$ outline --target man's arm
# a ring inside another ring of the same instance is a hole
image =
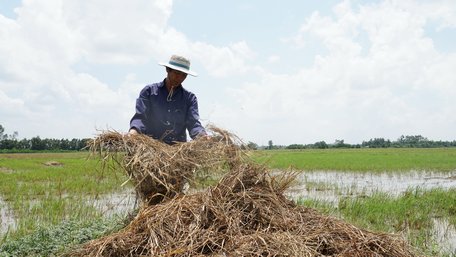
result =
[[[208,134],[207,133],[204,128],[201,124],[199,120],[199,115],[198,104],[196,96],[192,94],[190,97],[190,105],[188,109],[187,114],[186,126],[188,131],[191,138],[194,139],[200,136],[204,136]]]
[[[145,133],[146,129],[144,124],[147,117],[147,116],[146,112],[149,105],[149,87],[145,87],[140,93],[139,97],[136,100],[136,111],[134,115],[130,121],[130,126],[129,133],[132,134]]]

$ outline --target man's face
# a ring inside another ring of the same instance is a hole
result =
[[[174,87],[179,85],[186,79],[187,75],[186,73],[176,70],[169,68],[168,71],[168,75],[169,81],[170,81],[172,86]]]

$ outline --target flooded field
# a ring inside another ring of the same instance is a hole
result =
[[[1,223],[0,230],[0,235],[7,232],[8,230],[12,230],[16,228],[16,222],[14,218],[13,211],[9,208],[8,204],[4,201],[2,197],[0,195],[0,225]]]
[[[436,188],[447,189],[456,188],[456,171],[448,172],[427,172],[421,171],[399,172],[395,173],[391,172],[351,172],[329,171],[303,171],[297,178],[296,182],[286,193],[289,198],[296,199],[309,199],[323,201],[332,205],[337,206],[341,198],[364,198],[379,192],[385,193],[396,198],[408,190],[419,189],[426,190]],[[116,193],[106,194],[91,198],[86,200],[87,205],[93,206],[105,216],[109,217],[115,215],[124,215],[134,210],[137,205],[136,196],[132,188],[129,188]],[[447,253],[453,253],[456,257],[456,230],[445,218],[435,218],[432,220],[433,226],[433,236],[439,247],[443,251]],[[13,212],[5,201],[0,196],[0,218],[1,224],[0,231],[0,235],[5,233],[9,230],[14,230],[17,225]]]
[[[118,215],[123,216],[134,210],[135,207],[140,203],[136,201],[136,195],[133,189],[128,189],[130,190],[125,190],[121,192],[112,194],[105,195],[101,197],[95,199],[89,200],[90,204],[98,210],[105,216],[110,217],[114,215]]]
[[[115,215],[124,216],[129,213],[133,211],[135,207],[138,203],[136,201],[136,196],[133,189],[129,189],[120,192],[109,194],[104,195],[93,198],[87,199],[86,202],[87,205],[95,207],[95,209],[102,213],[103,216],[107,217],[111,217]],[[9,206],[9,204],[0,197],[0,220],[1,224],[0,229],[0,236],[10,230],[14,230],[17,226],[16,218],[15,217],[14,212]],[[32,205],[37,203],[36,201],[32,201]]]
[[[449,224],[448,220],[442,219],[433,219],[434,236],[440,247],[444,252],[452,253],[452,256],[456,256],[456,228],[455,228]]]
[[[298,177],[296,184],[287,191],[287,195],[291,198],[296,199],[302,198],[323,201],[336,207],[340,199],[345,198],[363,198],[379,192],[385,193],[393,197],[397,197],[408,190],[421,189],[426,190],[436,188],[447,189],[456,188],[456,171],[450,172],[431,172],[415,171],[395,173],[361,173],[349,172],[327,171],[307,171],[301,173]],[[435,240],[439,245],[442,251],[456,255],[456,228],[450,225],[448,220],[437,218],[433,220],[433,235]]]
[[[382,192],[395,197],[399,196],[408,190],[419,189],[428,190],[426,189],[440,188],[445,189],[456,188],[456,171],[452,172],[431,172],[415,171],[396,173],[363,173],[328,171],[313,171],[311,172],[303,172],[298,177],[297,183],[286,192],[289,197],[294,199],[303,198],[321,200],[332,204],[336,206],[341,198],[351,197],[352,198],[369,196],[374,193]],[[91,201],[93,205],[107,216],[118,214],[123,215],[133,210],[136,203],[136,199],[134,190],[130,189],[118,193],[105,196]],[[456,229],[449,224],[448,220],[436,218],[432,220],[434,237],[440,248],[447,253],[452,251],[456,256]]]
[[[341,197],[361,197],[370,195],[374,192],[383,192],[393,196],[397,196],[409,189],[413,189],[417,188],[421,189],[444,188],[442,189],[456,188],[456,171],[443,173],[439,172],[412,171],[408,172],[392,173],[349,172],[330,171],[305,171],[300,174],[295,185],[287,192],[291,198],[298,198],[300,197],[327,201],[336,204]]]

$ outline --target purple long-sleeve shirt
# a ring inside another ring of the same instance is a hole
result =
[[[193,139],[199,135],[205,135],[206,133],[199,120],[199,116],[197,99],[195,95],[181,86],[175,89],[173,94],[169,99],[167,90],[164,81],[146,86],[145,85],[136,101],[136,112],[130,122],[130,128],[134,128],[139,132],[163,141],[169,144],[176,141],[187,142],[186,130],[188,130],[190,137]]]

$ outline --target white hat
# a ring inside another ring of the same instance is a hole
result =
[[[172,55],[168,63],[160,62],[159,65],[160,65],[171,68],[172,69],[180,71],[193,76],[197,76],[197,73],[194,72],[190,70],[190,60],[184,57],[176,55]]]

